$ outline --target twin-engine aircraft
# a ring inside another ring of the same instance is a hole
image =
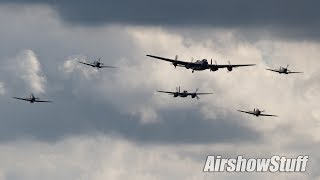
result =
[[[285,68],[280,66],[280,68],[278,69],[265,69],[267,70],[275,72],[278,72],[280,74],[285,74],[300,73],[304,73],[302,72],[295,72],[291,71],[288,69],[289,65],[288,64],[286,68],[285,66]]]
[[[184,98],[188,96],[191,96],[193,98],[197,98],[198,100],[200,99],[198,95],[203,95],[214,94],[212,93],[200,93],[196,92],[198,91],[198,87],[194,93],[189,93],[189,92],[185,90],[181,92],[180,91],[180,85],[177,89],[176,87],[176,92],[164,91],[156,91],[158,92],[170,94],[174,95],[172,96],[175,97],[180,97]]]
[[[92,63],[81,62],[81,60],[79,63],[90,66],[96,68],[100,69],[101,68],[117,68],[113,66],[105,66],[103,62],[101,62],[101,58],[97,59],[99,60],[96,60]]]
[[[277,117],[277,115],[263,114],[261,113],[263,112],[265,112],[258,109],[259,108],[254,108],[254,110],[252,111],[246,111],[238,110],[239,112],[248,113],[246,114],[251,114],[258,117],[259,116],[272,116]]]
[[[184,67],[187,69],[191,69],[193,74],[195,70],[196,71],[202,71],[208,69],[210,69],[210,71],[216,71],[220,68],[227,68],[228,71],[232,71],[234,69],[232,68],[247,66],[255,66],[255,64],[241,64],[233,65],[229,63],[230,64],[222,65],[218,65],[215,61],[215,64],[212,63],[212,58],[210,63],[211,64],[209,64],[207,59],[198,60],[194,62],[193,61],[189,62],[182,61],[178,60],[178,56],[175,57],[175,59],[171,59],[157,56],[151,55],[146,55],[149,57],[166,61],[171,62],[175,67],[179,66],[180,67]]]
[[[15,99],[26,101],[31,102],[29,103],[40,102],[45,102],[50,103],[53,101],[44,101],[39,99],[41,98],[36,98],[32,93],[29,98],[25,98],[13,97]]]

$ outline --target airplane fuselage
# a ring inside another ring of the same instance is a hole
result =
[[[197,94],[195,93],[189,93],[186,91],[182,92],[176,92],[174,95],[174,97],[180,97],[184,98],[190,96],[193,98],[195,98]]]
[[[192,69],[192,72],[197,71],[201,71],[209,69],[212,71],[217,71],[219,68],[218,67],[211,64],[211,67],[210,65],[207,60],[208,59],[204,59],[202,60],[197,60],[194,64],[196,65],[186,65],[185,68],[188,69]],[[227,66],[228,71],[232,71],[232,66],[228,67]],[[175,65],[174,62],[173,64]]]
[[[259,115],[260,117],[261,111],[258,109],[254,109],[253,112],[254,115],[258,117]]]
[[[96,61],[92,64],[94,64],[94,67],[98,68],[102,68],[101,65],[101,63],[97,61]]]
[[[283,67],[280,67],[278,72],[280,73],[278,74],[288,74],[288,69]]]

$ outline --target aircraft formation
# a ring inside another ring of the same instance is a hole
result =
[[[217,64],[217,61],[213,65],[212,58],[209,63],[207,59],[198,60],[193,63],[193,58],[190,62],[178,60],[177,54],[174,59],[167,58],[153,55],[145,55],[152,58],[169,62],[176,68],[177,66],[192,70],[192,74],[196,71],[210,70],[214,72],[220,69],[227,69],[230,73],[234,68],[251,66],[255,66],[257,64],[231,64],[229,61],[228,64]],[[209,95],[214,93],[208,92],[202,93],[198,93],[198,88],[193,92],[188,92],[187,90],[181,91],[179,85],[174,93],[174,91],[168,91],[158,90],[157,92],[163,93],[171,95],[175,98],[175,97],[179,97],[184,98],[190,96],[191,98],[195,98],[200,99],[199,95]],[[99,69],[104,68],[117,68],[113,66],[108,66],[101,62],[101,58],[90,63],[79,61],[78,63],[89,66]],[[267,114],[263,114],[264,111],[257,109],[259,108],[254,108],[253,111],[236,110],[242,113],[245,113],[253,115],[257,117],[261,116],[278,117],[277,115]],[[34,96],[34,94],[31,94],[30,97],[24,98],[16,97],[12,97],[18,100],[27,101],[31,103],[40,102],[48,103],[52,103],[52,101],[46,100],[40,100],[40,98]],[[288,69],[289,65],[285,66],[287,67],[282,67],[281,65],[279,69],[266,69],[266,70],[274,72],[281,74],[304,73],[300,72],[292,71]]]

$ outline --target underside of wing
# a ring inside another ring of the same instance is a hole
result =
[[[214,93],[195,93],[198,95],[207,95],[212,94]]]
[[[93,67],[95,66],[92,64],[87,63],[83,62],[79,62],[79,63]]]
[[[236,65],[230,65],[233,67],[240,67],[251,66],[255,66],[257,64],[238,64]]]
[[[273,115],[265,114],[260,114],[260,116],[270,116],[277,117],[277,115]]]
[[[45,102],[52,103],[52,101],[47,101],[39,100],[35,100],[35,102]]]
[[[278,73],[280,72],[278,70],[270,69],[265,69],[267,70],[275,72],[279,72]]]
[[[209,67],[213,67],[214,69],[214,67],[221,68],[227,68],[231,66],[232,67],[238,67],[251,66],[255,66],[255,64],[234,64],[236,65],[228,64],[224,64],[220,65],[210,64]]]
[[[152,57],[153,58],[162,60],[170,62],[175,63],[178,65],[184,65],[182,66],[189,65],[193,65],[196,63],[193,63],[182,61],[177,60],[173,59],[166,58],[152,55],[147,55],[148,57]]]
[[[237,111],[249,114],[253,114],[254,116],[254,113],[249,111],[247,111],[237,110]]]
[[[27,101],[30,101],[30,99],[26,98],[12,97],[15,99]]]
[[[170,94],[174,94],[176,92],[164,91],[156,91],[158,92]]]
[[[99,66],[102,68],[115,68],[117,67],[111,66]]]

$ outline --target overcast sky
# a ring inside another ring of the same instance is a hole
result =
[[[17,1],[0,1],[0,59],[0,114],[0,179],[8,180],[25,179],[110,179],[181,179],[231,179],[235,178],[258,179],[320,179],[318,170],[320,157],[318,153],[320,137],[320,75],[318,62],[320,57],[318,1],[273,1],[259,2],[251,0],[239,1],[161,1],[155,2],[142,0],[109,2],[91,1]],[[272,155],[283,155],[290,157],[310,155],[307,173],[276,174],[244,173],[202,174],[206,156],[210,154],[231,157],[242,155],[249,157],[268,157]],[[239,68],[228,74],[227,70],[195,72],[181,68],[175,68],[169,63],[149,58],[145,54],[153,54],[172,58],[177,54],[181,60],[212,58],[220,64],[230,63],[254,63],[258,66]],[[180,99],[157,93],[156,90],[174,90],[178,86],[189,91],[214,92],[211,96],[202,96],[199,101],[190,98]],[[51,104],[35,104],[14,100],[11,96],[28,97],[32,91],[39,98],[55,101]],[[91,62],[100,57],[105,64],[120,68],[97,70],[81,65],[77,61]],[[278,118],[255,117],[237,112],[237,109],[249,110],[259,108],[271,114],[278,114]],[[284,76],[264,70],[288,65],[291,70],[305,73]]]

